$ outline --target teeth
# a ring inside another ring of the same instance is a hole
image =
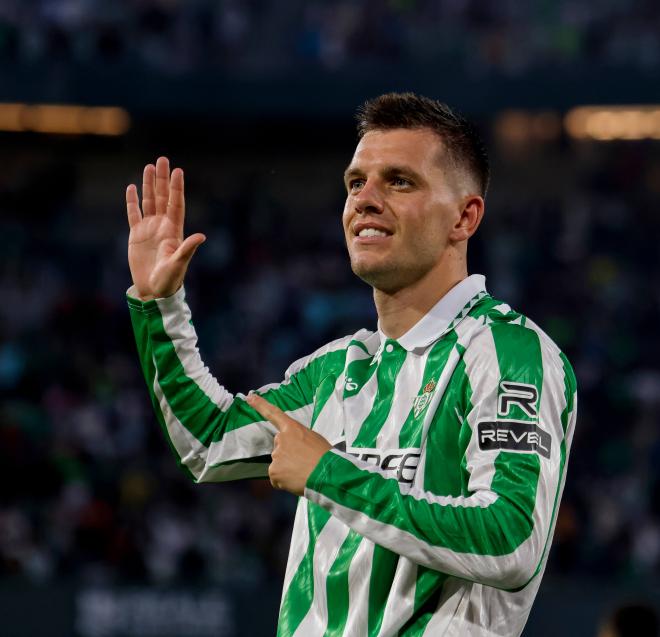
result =
[[[387,236],[386,232],[373,228],[365,228],[360,231],[358,236],[362,237]]]

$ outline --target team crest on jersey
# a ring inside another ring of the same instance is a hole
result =
[[[413,412],[416,419],[421,415],[428,405],[436,387],[436,383],[434,379],[431,379],[424,387],[421,394],[416,397],[413,401]]]

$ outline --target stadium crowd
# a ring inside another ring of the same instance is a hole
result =
[[[0,229],[4,245],[0,260],[0,492],[0,582],[26,580],[47,583],[69,577],[92,583],[157,582],[281,581],[295,499],[271,489],[266,481],[194,487],[177,468],[151,411],[132,339],[124,293],[129,284],[123,192],[126,182],[136,179],[143,157],[109,157],[98,150],[67,158],[55,149],[6,147],[0,151]],[[563,140],[545,149],[495,150],[493,183],[481,236],[472,247],[472,270],[485,272],[491,292],[528,314],[565,349],[577,372],[580,395],[578,427],[548,571],[639,579],[660,574],[660,342],[655,336],[660,315],[660,270],[656,241],[660,233],[660,150],[653,144],[573,145]],[[237,169],[229,176],[220,159],[209,165],[192,156],[182,163],[187,172],[190,231],[204,231],[209,239],[194,258],[187,286],[205,361],[231,391],[243,391],[280,378],[289,363],[329,340],[376,323],[370,291],[350,273],[340,228],[342,160],[315,156],[292,159],[281,151],[267,158],[277,169]],[[308,178],[301,196],[297,161],[315,163],[320,189]]]
[[[317,1],[159,0],[4,0],[0,6],[0,60],[31,64],[45,61],[78,64],[92,63],[138,65],[174,74],[207,67],[223,68],[229,72],[264,74],[306,66],[339,70],[370,61],[460,68],[474,74],[496,71],[512,76],[543,67],[571,67],[576,64],[595,64],[606,67],[624,66],[650,69],[660,63],[660,46],[657,36],[660,25],[659,3],[646,0],[611,0],[595,4],[584,0],[526,3],[492,0],[353,0]]]

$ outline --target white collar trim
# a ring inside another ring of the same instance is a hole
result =
[[[417,348],[425,347],[438,339],[456,319],[460,320],[459,315],[472,298],[482,293],[486,294],[485,275],[474,274],[464,279],[452,288],[411,328],[396,341],[407,351]],[[381,330],[379,321],[378,328],[381,344],[388,338]]]

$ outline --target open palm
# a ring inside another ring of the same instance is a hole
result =
[[[182,170],[176,167],[170,175],[169,160],[161,156],[156,163],[145,166],[143,177],[142,210],[140,204],[136,186],[132,184],[128,186],[126,193],[127,214],[130,230],[128,245],[128,257],[131,274],[138,295],[145,300],[173,295],[182,284],[189,263],[197,247],[205,241],[205,236],[199,232],[184,239],[183,230],[185,214],[184,179]]]

